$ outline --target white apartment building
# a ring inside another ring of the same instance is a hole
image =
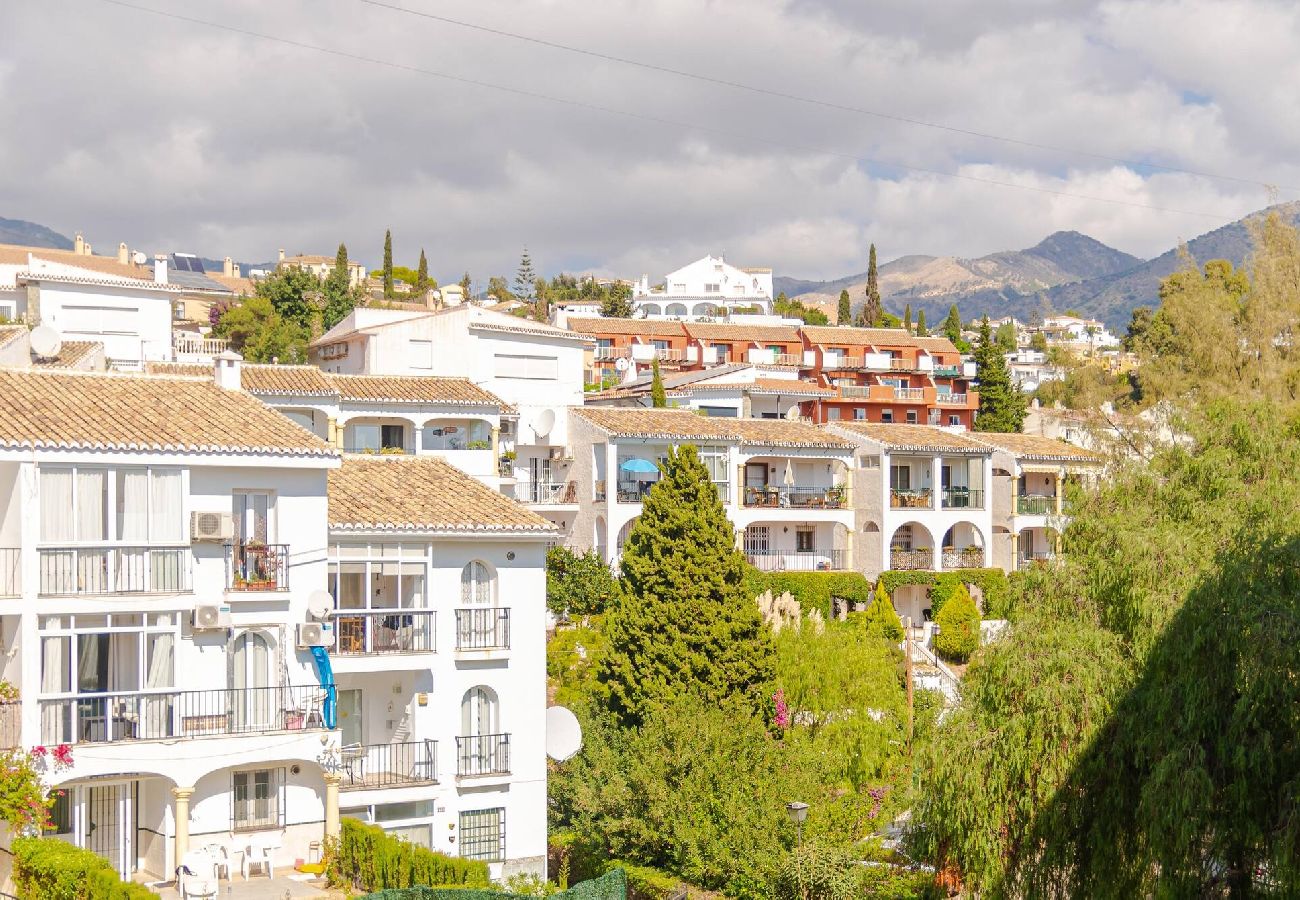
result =
[[[781,420],[714,418],[686,410],[627,408],[587,408],[574,412],[571,431],[574,491],[581,504],[569,542],[576,550],[596,549],[604,560],[616,565],[624,543],[641,512],[643,499],[660,476],[658,467],[673,446],[695,445],[715,484],[724,507],[735,528],[738,548],[743,550],[750,563],[763,570],[811,571],[851,569],[852,558],[851,442],[814,426]]]
[[[854,526],[856,550],[854,568],[873,580],[886,570],[945,570],[994,566],[992,551],[994,530],[991,491],[994,487],[992,462],[993,448],[965,434],[931,426],[842,421],[828,425],[828,430],[856,445],[854,476],[857,520]],[[898,613],[922,622],[927,592],[924,586],[902,586],[893,598]]]
[[[19,688],[18,720],[3,731],[17,747],[71,745],[75,764],[46,778],[65,791],[54,809],[56,835],[108,858],[123,877],[167,877],[188,847],[218,843],[234,852],[256,841],[272,847],[278,864],[291,864],[324,836],[339,782],[325,763],[334,715],[328,666],[319,667],[308,645],[324,642],[309,609],[327,576],[327,472],[341,463],[335,449],[243,392],[222,389],[214,380],[2,370],[0,392],[7,400],[0,421],[0,637],[6,648],[4,678]]]
[[[570,459],[567,453],[570,410],[582,406],[584,352],[595,344],[591,338],[541,323],[467,304],[430,313],[361,308],[311,344],[312,361],[327,372],[339,374],[452,376],[465,379],[509,405],[502,413],[502,426],[496,448],[504,490],[552,521],[566,534],[577,512],[577,499],[568,493]]]
[[[737,267],[727,263],[723,257],[709,255],[666,275],[662,289],[651,288],[648,275],[643,275],[633,288],[633,305],[638,317],[664,317],[689,319],[724,316],[737,309],[748,310],[755,307],[759,314],[772,316],[774,299],[771,269]]]
[[[439,851],[488,862],[496,878],[527,871],[545,877],[546,864],[545,653],[545,551],[557,534],[553,524],[436,458],[391,456],[348,457],[329,477],[329,576],[338,641],[331,654],[338,688],[338,725],[343,767],[341,811]]]
[[[1045,317],[1040,329],[1049,344],[1061,344],[1078,351],[1092,352],[1098,349],[1118,346],[1121,342],[1101,321],[1068,315]]]
[[[76,249],[68,251],[0,245],[0,316],[54,329],[65,342],[102,342],[109,367],[136,371],[147,361],[173,359],[172,323],[173,304],[185,289],[169,282],[167,258],[159,255],[150,267],[134,261],[144,255],[131,253],[123,243],[117,257],[94,256],[78,235]]]

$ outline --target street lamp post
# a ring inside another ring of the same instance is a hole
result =
[[[802,836],[802,825],[807,817],[809,804],[797,801],[786,803],[786,811],[792,823],[796,824],[797,832],[797,846],[801,846]]]

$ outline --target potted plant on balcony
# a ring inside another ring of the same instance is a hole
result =
[[[470,440],[467,445],[467,449],[472,450],[488,450],[491,446],[490,441],[484,440]]]
[[[238,589],[253,591],[274,590],[276,586],[275,573],[275,553],[262,540],[251,540],[244,545],[244,564],[242,573],[236,574],[236,584]],[[238,586],[242,579],[242,587]]]
[[[842,507],[845,501],[846,495],[846,490],[844,485],[836,485],[827,490],[826,495],[826,502],[828,507],[837,508]]]

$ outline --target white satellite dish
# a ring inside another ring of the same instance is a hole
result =
[[[636,381],[639,376],[636,364],[632,361],[627,368],[621,380],[621,384],[629,384]]]
[[[30,332],[30,350],[39,357],[46,358],[52,358],[58,356],[62,344],[60,335],[54,328],[42,325],[35,328]]]
[[[562,762],[574,756],[582,747],[581,727],[574,713],[565,707],[554,706],[546,709],[545,720],[545,747],[547,755],[551,758]]]
[[[539,435],[548,435],[554,426],[556,418],[554,410],[548,408],[543,410],[537,417],[532,429]]]
[[[132,259],[135,265],[145,265],[148,259],[147,255],[142,251],[137,251],[133,252]]]
[[[334,601],[332,595],[326,590],[315,590],[309,596],[307,602],[307,610],[310,617],[317,620],[324,620],[330,617],[334,607]]]
[[[615,367],[618,372],[622,372],[626,371],[629,365],[629,361],[625,358],[619,357],[615,362]]]

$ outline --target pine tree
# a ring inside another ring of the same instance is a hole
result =
[[[597,677],[609,691],[611,709],[625,726],[638,726],[652,709],[661,709],[683,696],[695,696],[710,704],[741,704],[754,711],[764,703],[775,668],[773,641],[756,604],[743,588],[745,562],[735,545],[735,533],[696,449],[690,445],[671,450],[659,480],[644,502],[642,513],[628,538],[621,560],[622,588],[605,620],[608,650],[601,660]]]
[[[514,282],[514,294],[516,298],[525,303],[530,303],[536,298],[536,275],[527,248],[524,248]]]
[[[910,334],[912,330],[912,310],[909,302],[905,307],[903,322],[903,326]]]
[[[846,289],[840,291],[838,306],[837,325],[842,326],[849,326],[852,322],[851,301],[849,293]]]
[[[956,303],[951,306],[949,313],[943,323],[942,328],[943,333],[952,343],[956,344],[962,340],[962,320]]]
[[[415,287],[415,293],[421,297],[429,290],[428,265],[424,249],[422,248],[420,252]]]
[[[928,336],[929,332],[926,323],[926,318],[924,309],[921,309],[918,313],[916,328],[916,336]]]
[[[979,407],[975,421],[975,431],[1018,433],[1022,430],[1026,409],[1026,397],[1012,382],[1007,364],[1001,349],[993,337],[987,316],[982,321],[975,353],[979,383]]]
[[[653,408],[665,408],[667,405],[666,395],[661,375],[659,360],[656,356],[652,362],[652,374],[651,397]]]
[[[394,285],[391,230],[386,230],[384,246],[382,271],[383,275],[383,294],[385,298],[391,299],[394,295]]]
[[[616,318],[631,318],[634,312],[631,300],[632,292],[630,286],[616,282],[610,285],[601,303],[600,312],[603,317]]]
[[[860,324],[866,327],[879,327],[883,317],[883,309],[878,285],[877,254],[874,243],[869,247],[869,262],[865,292],[866,300],[860,315]]]

